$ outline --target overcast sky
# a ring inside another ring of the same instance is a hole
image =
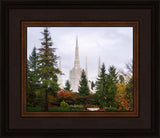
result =
[[[62,75],[63,83],[68,79],[69,75],[69,71],[73,68],[74,64],[74,60],[76,41],[76,36],[78,36],[79,48],[80,64],[81,68],[85,68],[85,58],[87,55],[88,63],[88,74],[89,80],[94,81],[96,80],[98,71],[98,59],[100,56],[101,62],[101,63],[105,63],[107,71],[109,66],[114,65],[117,69],[117,71],[122,69],[125,70],[125,64],[127,63],[131,63],[133,58],[133,28],[131,27],[50,27],[47,29],[49,29],[53,44],[53,47],[57,48],[55,54],[61,58],[62,72],[66,75]],[[28,27],[27,30],[27,56],[28,58],[31,53],[32,52],[34,45],[37,49],[41,47],[41,41],[40,39],[44,36],[39,32],[43,32],[44,28],[45,27]]]

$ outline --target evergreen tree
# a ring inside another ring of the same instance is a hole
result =
[[[36,48],[34,47],[30,56],[29,55],[29,60],[27,60],[28,67],[29,71],[27,75],[28,75],[29,82],[31,86],[32,90],[36,90],[34,89],[39,88],[39,81],[38,74],[36,68],[37,70],[37,65],[38,57],[36,52]]]
[[[64,90],[66,90],[67,92],[67,90],[71,92],[71,86],[69,80],[67,80],[65,84],[65,86]]]
[[[29,58],[29,63],[30,69],[34,70],[35,71],[37,67],[37,63],[38,57],[36,51],[36,47],[34,47],[31,54]]]
[[[34,85],[33,81],[34,83],[32,76],[33,78],[33,74],[30,70],[29,61],[27,58],[27,106],[34,106],[34,103],[36,95],[35,96],[34,89],[35,89]]]
[[[86,75],[84,70],[82,70],[81,78],[80,83],[80,85],[78,89],[80,95],[84,96],[85,95],[89,95],[90,91],[89,90],[88,83],[88,79],[87,81]]]
[[[38,65],[37,69],[42,86],[45,90],[45,103],[44,107],[45,111],[48,111],[48,92],[51,91],[53,92],[51,93],[57,93],[59,89],[60,89],[58,84],[57,83],[57,74],[61,72],[60,71],[57,67],[57,58],[58,58],[55,54],[55,48],[52,48],[52,43],[49,31],[48,32],[48,28],[45,28],[41,35],[45,36],[41,39],[42,41],[41,43],[42,47],[37,50],[39,50],[38,54],[38,58],[37,65]]]
[[[107,89],[107,95],[106,93],[107,99],[107,106],[111,107],[115,106],[115,103],[114,99],[116,94],[117,86],[116,86],[118,82],[117,77],[118,77],[118,73],[116,72],[116,68],[114,66],[110,66],[108,70],[109,73],[106,75],[106,85],[105,85]]]
[[[92,80],[91,85],[91,86],[92,91],[95,86],[94,82]]]
[[[29,57],[29,61],[27,58],[27,104],[30,106],[32,106],[36,103],[34,102],[36,97],[35,91],[38,87],[39,89],[38,79],[38,75],[36,70],[37,66],[37,62],[38,56],[37,58],[36,48],[34,47],[30,56]]]
[[[101,69],[101,71],[96,83],[96,93],[98,102],[100,107],[105,107],[107,104],[107,97],[106,92],[107,94],[106,83],[106,72],[105,65],[103,62]]]
[[[119,82],[120,84],[124,83],[124,79],[123,75],[120,75],[119,78]]]

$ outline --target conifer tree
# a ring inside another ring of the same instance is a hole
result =
[[[29,57],[29,65],[31,69],[35,71],[37,67],[37,63],[38,57],[36,51],[36,47],[34,47],[30,56]]]
[[[28,72],[27,76],[32,90],[33,90],[39,87],[39,81],[38,74],[36,68],[37,70],[37,65],[38,57],[36,52],[36,48],[34,47],[30,56],[29,55],[29,60],[27,60],[28,67],[27,67],[29,72]]]
[[[71,91],[71,86],[69,80],[67,80],[65,84],[65,86],[64,90],[65,90],[68,91],[66,90]]]
[[[106,85],[106,72],[105,65],[103,62],[101,69],[100,75],[98,77],[96,84],[96,93],[98,102],[100,107],[105,107],[107,104],[107,99],[106,92],[107,94]]]
[[[118,82],[117,77],[118,77],[118,73],[116,72],[116,68],[114,66],[110,66],[108,70],[109,73],[106,75],[106,81],[107,95],[107,106],[111,107],[115,106],[115,102],[114,99],[116,94],[117,86],[116,86]]]
[[[120,84],[124,83],[124,79],[123,75],[120,75],[119,78],[119,82]]]
[[[38,75],[36,70],[37,68],[37,64],[38,56],[37,58],[36,48],[34,47],[30,56],[29,55],[29,59],[27,59],[27,103],[29,106],[33,106],[34,104],[34,103],[36,96],[35,91],[38,87],[39,89]]]
[[[78,89],[80,95],[84,96],[85,95],[89,95],[90,90],[89,89],[88,85],[88,81],[86,77],[85,71],[83,69],[82,71],[80,83],[80,85]]]
[[[92,91],[95,86],[94,82],[92,80],[91,85],[91,86]]]
[[[30,70],[29,61],[27,58],[27,106],[33,106],[34,104],[34,103],[36,96],[34,92],[35,86],[34,82],[33,75],[32,71]]]
[[[52,90],[52,93],[57,93],[59,89],[59,85],[57,83],[57,74],[61,72],[60,71],[57,67],[57,58],[58,58],[55,54],[55,48],[52,48],[52,43],[49,31],[48,32],[48,28],[45,28],[43,32],[42,31],[43,38],[40,40],[42,40],[41,45],[42,47],[37,50],[39,50],[38,55],[38,60],[37,65],[38,65],[37,69],[42,86],[45,90],[45,103],[44,107],[45,111],[48,111],[48,91],[51,90]]]

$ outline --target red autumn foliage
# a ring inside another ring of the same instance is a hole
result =
[[[58,97],[61,98],[66,98],[70,96],[70,92],[68,91],[60,90],[58,94]]]
[[[58,98],[60,102],[61,101],[63,100],[69,104],[74,104],[76,101],[79,95],[77,93],[73,92],[66,91],[62,90],[60,90],[58,94]]]

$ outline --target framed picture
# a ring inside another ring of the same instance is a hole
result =
[[[50,22],[38,22],[22,21],[22,37],[22,49],[22,59],[21,63],[22,69],[22,83],[21,98],[22,103],[21,105],[22,117],[29,117],[35,116],[40,117],[93,117],[138,117],[138,105],[139,78],[138,73],[139,61],[138,57],[139,53],[138,48],[139,25],[138,21],[127,22],[103,22],[105,21],[97,22],[92,21],[80,22],[71,21],[67,22],[54,21]],[[76,46],[70,46],[70,41],[74,36],[76,39]],[[80,62],[85,56],[85,69],[81,69]],[[60,39],[52,37],[52,34],[58,35],[61,31]],[[48,53],[48,66],[46,66],[44,62],[46,57]],[[39,31],[43,29],[42,33],[44,36],[44,40],[40,39],[41,32]],[[50,45],[53,51],[47,53],[50,49],[45,46]],[[84,42],[80,45],[78,38]],[[47,73],[48,79],[42,76]],[[47,80],[48,89],[44,86]],[[101,59],[103,58],[104,62],[101,66]],[[106,63],[108,67],[108,72],[104,64]],[[97,44],[93,45],[90,39]],[[82,34],[77,36],[76,37],[75,33]],[[91,59],[87,63],[87,57]],[[75,65],[72,67],[72,62],[72,59]],[[57,62],[59,62],[59,66],[57,68]],[[53,68],[49,68],[51,63]],[[66,42],[61,44],[65,40],[66,38]],[[95,51],[91,50],[95,47]],[[79,56],[84,53],[86,55]],[[53,43],[51,38],[54,38]],[[53,45],[54,39],[55,41],[54,46]],[[95,62],[97,57],[97,64]],[[124,49],[121,52],[120,49]],[[72,53],[75,53],[74,57]],[[50,54],[54,54],[51,57]],[[66,81],[66,84],[62,83]],[[37,35],[37,40],[35,39]],[[122,59],[118,62],[116,61]]]
[[[1,90],[0,95],[2,104],[0,109],[1,117],[1,136],[56,136],[60,135],[65,136],[109,136],[113,135],[120,136],[158,136],[159,126],[159,86],[159,50],[158,46],[160,42],[159,37],[160,28],[159,21],[160,5],[159,1],[152,1],[144,2],[143,0],[121,1],[77,1],[35,1],[15,0],[11,1],[3,0],[0,5],[2,10],[1,23],[1,52]]]

